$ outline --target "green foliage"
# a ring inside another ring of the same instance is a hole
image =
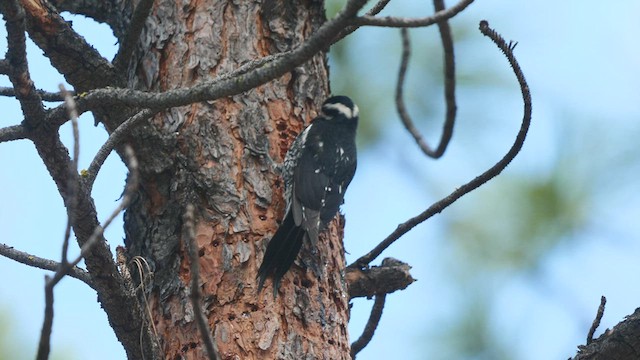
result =
[[[471,273],[480,268],[498,270],[535,270],[546,253],[557,245],[574,237],[570,236],[584,226],[590,209],[589,199],[586,189],[569,185],[560,173],[554,172],[552,176],[546,178],[505,176],[496,179],[494,184],[478,193],[468,207],[454,215],[449,225],[450,238],[457,250],[455,255],[467,259]]]

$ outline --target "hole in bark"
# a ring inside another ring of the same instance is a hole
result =
[[[247,303],[246,305],[248,309],[252,312],[256,312],[258,310],[258,306],[255,304]]]
[[[319,288],[319,292],[324,293],[325,291],[324,287],[320,286]]]
[[[198,254],[199,258],[200,257],[204,256],[205,252],[204,248],[200,248]]]
[[[301,285],[306,288],[310,288],[312,285],[311,281],[307,279],[302,279],[301,281]]]
[[[235,314],[229,314],[228,316],[228,320],[231,321],[235,320],[236,317]]]
[[[332,339],[329,339],[328,342],[330,345],[334,345],[335,343],[336,342]]]

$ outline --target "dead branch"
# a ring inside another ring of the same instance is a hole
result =
[[[371,297],[380,294],[389,294],[399,290],[403,290],[415,281],[410,272],[411,266],[401,261],[391,258],[385,258],[380,266],[375,266],[365,269],[347,268],[346,272],[345,279],[348,284],[349,294],[350,298],[365,297]]]
[[[498,33],[489,28],[487,21],[480,21],[480,29],[483,34],[491,39],[506,56],[520,85],[524,104],[524,114],[520,129],[512,146],[502,159],[483,173],[469,182],[461,186],[446,197],[435,203],[420,214],[399,225],[390,235],[381,242],[372,250],[348,266],[355,268],[364,268],[374,259],[378,256],[388,247],[414,227],[440,212],[457,200],[466,194],[476,189],[501,173],[520,151],[525,140],[531,121],[531,95],[525,78],[513,53],[512,43],[508,44]]]
[[[124,75],[115,71],[110,62],[99,54],[97,50],[87,43],[83,37],[76,33],[60,15],[52,4],[47,0],[34,1],[20,0],[29,21],[27,27],[30,37],[49,59],[53,65],[78,92],[110,86],[121,86],[125,84]]]
[[[352,25],[361,26],[399,27],[425,27],[453,17],[462,11],[475,0],[463,0],[455,5],[445,10],[439,11],[433,15],[428,17],[418,18],[394,17],[381,17],[367,16],[367,15],[355,18],[352,22]]]
[[[0,243],[0,255],[26,265],[44,270],[55,271],[60,267],[60,263],[52,260],[36,256],[16,249],[8,245]],[[93,282],[89,273],[85,270],[74,265],[68,272],[68,275],[81,281],[94,288]]]
[[[599,325],[604,314],[605,307],[606,303],[606,297],[601,295],[601,299],[596,316],[594,320],[588,333],[587,340],[586,344],[588,345],[593,341],[593,337]]]
[[[8,0],[0,3],[0,10],[4,16],[7,32],[7,59],[8,65],[6,70],[10,80],[15,90],[25,118],[24,124],[31,128],[35,128],[44,121],[45,113],[42,100],[36,90],[29,72],[26,55],[26,43],[25,30],[26,26],[25,13],[17,0]]]
[[[126,136],[129,135],[131,130],[144,121],[149,119],[158,112],[146,109],[139,112],[121,124],[116,130],[112,132],[107,140],[101,147],[96,154],[89,167],[84,178],[84,182],[89,192],[91,194],[94,182],[104,162],[114,148],[123,141]]]
[[[386,294],[382,294],[377,296],[376,294],[374,304],[371,311],[370,316],[361,335],[357,340],[352,343],[351,348],[351,357],[355,360],[356,354],[362,350],[371,340],[377,328],[383,312],[386,296]]]

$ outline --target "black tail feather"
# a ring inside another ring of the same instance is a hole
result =
[[[265,280],[270,277],[272,277],[274,297],[276,296],[282,278],[289,269],[295,260],[301,248],[305,232],[303,228],[295,225],[292,213],[288,213],[273,237],[269,242],[260,267],[257,276],[259,280],[258,287],[258,294],[262,290]]]

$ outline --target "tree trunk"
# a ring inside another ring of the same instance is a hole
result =
[[[284,212],[282,180],[263,153],[279,163],[297,133],[316,115],[316,110],[329,94],[326,56],[317,56],[293,72],[241,95],[209,103],[198,103],[160,113],[147,125],[137,129],[131,140],[140,164],[141,184],[137,198],[125,214],[126,247],[129,260],[141,255],[151,266],[153,283],[146,287],[148,303],[161,349],[167,359],[201,359],[206,357],[201,337],[196,327],[189,297],[189,262],[182,234],[182,213],[189,202],[196,207],[196,239],[201,270],[200,279],[204,310],[222,359],[345,359],[349,357],[348,328],[348,297],[343,275],[344,253],[341,238],[342,222],[336,222],[319,242],[316,254],[305,248],[300,255],[322,259],[322,273],[317,276],[303,266],[295,266],[284,278],[279,296],[273,299],[270,288],[257,295],[256,273],[265,248]],[[137,48],[136,61],[129,64],[129,87],[157,91],[190,86],[232,70],[249,61],[295,48],[325,21],[323,2],[319,1],[291,2],[272,0],[257,2],[210,0],[184,3],[156,0]]]

